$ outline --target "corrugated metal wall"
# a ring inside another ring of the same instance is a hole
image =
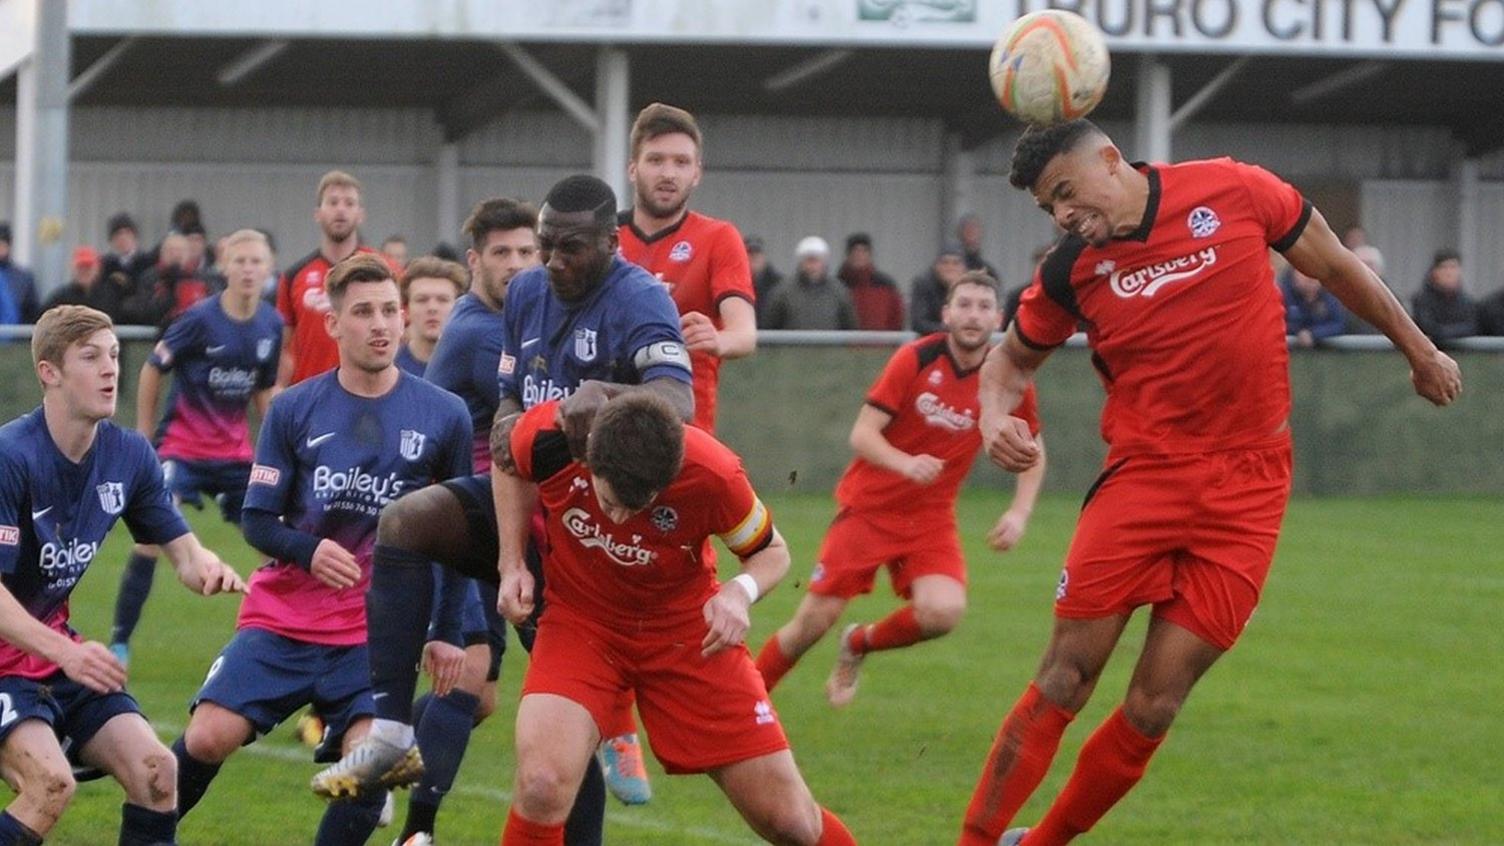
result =
[[[315,246],[312,187],[323,170],[338,166],[352,171],[367,184],[368,239],[403,232],[417,249],[426,249],[444,235],[436,230],[433,162],[443,138],[429,111],[414,109],[302,109],[80,108],[72,116],[69,240],[102,243],[105,218],[122,208],[136,215],[148,241],[162,236],[170,207],[181,197],[196,197],[216,233],[252,223],[273,230],[285,259],[297,258]],[[852,231],[872,234],[879,266],[903,282],[926,269],[953,222],[942,220],[944,134],[940,122],[924,119],[714,116],[705,117],[708,174],[696,198],[697,208],[736,221],[744,233],[763,236],[774,264],[787,272],[794,243],[806,234],[820,234],[837,246]],[[1436,246],[1454,243],[1455,200],[1445,181],[1457,151],[1446,130],[1410,127],[1265,127],[1193,124],[1175,136],[1177,158],[1230,155],[1264,164],[1291,179],[1362,182],[1362,219],[1388,258],[1395,288],[1407,294]],[[462,208],[498,193],[538,200],[557,178],[590,167],[590,137],[562,113],[543,112],[506,115],[460,142]],[[1033,249],[1053,238],[1050,223],[1006,179],[1012,133],[978,148],[972,201],[987,223],[986,253],[1011,287],[1027,278]],[[1485,182],[1481,192],[1479,256],[1467,259],[1475,292],[1498,288],[1504,255],[1504,186]],[[0,218],[12,211],[14,115],[0,112]],[[1504,154],[1479,162],[1484,179],[1504,176]],[[1107,124],[1108,131],[1131,145],[1131,126]]]

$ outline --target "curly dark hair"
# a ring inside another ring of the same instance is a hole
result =
[[[1047,126],[1030,125],[1016,143],[1011,163],[1010,182],[1014,187],[1027,191],[1032,191],[1046,165],[1057,155],[1069,153],[1085,138],[1096,135],[1105,136],[1101,129],[1089,120],[1079,119]]]

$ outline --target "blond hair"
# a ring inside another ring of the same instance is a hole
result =
[[[228,253],[230,249],[245,243],[252,243],[262,245],[270,254],[272,250],[269,241],[264,233],[255,229],[245,228],[236,231],[224,237],[221,242],[223,252]]]
[[[324,174],[319,181],[316,193],[316,205],[321,205],[325,192],[331,187],[349,187],[354,189],[358,196],[363,190],[362,185],[355,177],[348,173],[340,170],[333,170]]]
[[[47,361],[61,368],[66,351],[72,346],[85,340],[102,329],[113,329],[113,320],[103,312],[83,305],[59,305],[48,310],[37,320],[32,333],[31,346],[34,365]]]
[[[465,267],[456,262],[447,260],[434,256],[423,256],[412,261],[403,273],[399,283],[402,305],[408,304],[410,284],[417,279],[439,279],[451,282],[456,290],[456,296],[462,295],[468,290],[469,284],[468,275]]]

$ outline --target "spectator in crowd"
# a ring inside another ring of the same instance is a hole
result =
[[[35,283],[31,272],[13,263],[11,254],[12,232],[9,222],[0,221],[0,325],[28,324],[34,322],[39,313]]]
[[[72,274],[69,282],[53,291],[46,301],[43,310],[48,310],[58,305],[83,305],[99,310],[119,323],[121,316],[121,306],[127,294],[128,279],[122,271],[116,270],[113,277],[107,278],[103,275],[103,263],[98,253],[92,246],[80,245],[74,249],[71,262]]]
[[[174,233],[184,234],[195,228],[201,232],[207,232],[200,208],[196,201],[190,198],[181,199],[173,208],[169,218],[169,234]],[[161,242],[151,251],[150,258],[152,267],[160,266],[162,262],[160,254],[162,246]],[[207,259],[212,262],[214,257],[210,254]]]
[[[222,282],[217,288],[213,283],[214,277],[205,274],[203,268],[192,262],[192,246],[188,236],[175,232],[169,234],[160,245],[157,264],[143,276],[139,289],[122,306],[123,317],[127,322],[164,328],[179,314],[199,301],[222,290]],[[201,252],[198,265],[202,265],[203,257]]]
[[[1279,278],[1286,316],[1287,335],[1294,337],[1297,347],[1312,348],[1316,341],[1344,333],[1346,325],[1345,311],[1334,295],[1324,289],[1319,280],[1290,267]]]
[[[152,266],[152,258],[147,252],[140,249],[138,228],[133,218],[127,212],[119,212],[109,218],[107,225],[107,234],[109,250],[102,259],[101,276],[107,280],[116,274],[123,274],[128,282],[126,294],[134,293],[142,277]]]
[[[1478,307],[1478,335],[1504,336],[1504,289],[1501,289],[1479,302]]]
[[[983,227],[980,217],[974,213],[967,213],[961,217],[957,224],[956,235],[963,249],[963,257],[965,264],[965,270],[982,270],[995,279],[1001,279],[994,267],[987,262],[982,256]]]
[[[959,242],[951,242],[942,248],[929,271],[916,277],[911,283],[910,324],[912,330],[922,335],[943,331],[941,312],[951,285],[967,271],[964,248]]]
[[[771,265],[766,254],[764,241],[761,237],[749,236],[743,240],[748,255],[756,301],[756,309],[759,325],[763,322],[767,305],[770,301],[774,290],[784,277]]]
[[[1416,323],[1427,336],[1438,342],[1477,334],[1478,327],[1477,304],[1464,290],[1460,255],[1453,249],[1443,249],[1436,253],[1422,287],[1412,298],[1412,312]]]
[[[466,259],[459,249],[446,241],[439,241],[428,255],[448,261],[464,263]]]
[[[830,250],[826,241],[818,236],[808,236],[800,241],[795,252],[797,267],[795,274],[776,285],[769,299],[764,328],[798,330],[847,330],[856,328],[855,311],[847,291],[829,275]]]
[[[216,291],[223,290],[226,286],[224,275],[217,270],[214,259],[215,253],[209,246],[206,232],[200,224],[191,224],[180,232],[185,236],[187,245],[187,256],[184,267],[190,273],[205,280]]]
[[[402,235],[393,234],[382,242],[380,249],[387,259],[389,264],[399,271],[407,267],[409,259],[408,244]]]
[[[837,275],[848,290],[856,314],[857,328],[864,330],[897,331],[904,329],[904,314],[902,298],[892,277],[878,270],[874,265],[871,236],[860,232],[849,236],[846,241],[846,257]]]

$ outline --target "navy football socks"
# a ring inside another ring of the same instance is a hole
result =
[[[377,544],[374,549],[374,561],[369,589],[366,596],[368,648],[377,717],[412,725],[412,706],[434,593],[433,569],[427,558],[387,545]]]

